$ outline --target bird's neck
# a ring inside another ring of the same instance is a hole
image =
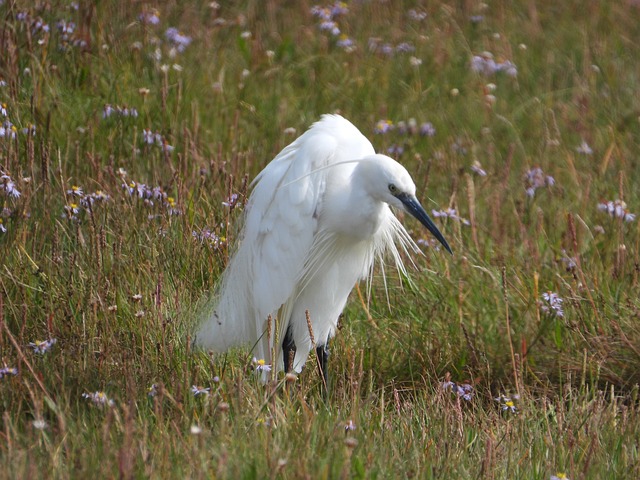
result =
[[[338,185],[334,185],[331,191],[327,192],[325,207],[323,211],[323,216],[326,221],[326,227],[338,234],[358,240],[366,240],[374,236],[379,230],[389,212],[389,208],[385,203],[375,199],[363,188],[342,188]],[[358,182],[354,178],[353,182]]]

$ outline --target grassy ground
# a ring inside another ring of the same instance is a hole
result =
[[[0,101],[3,105],[0,145],[2,221],[0,287],[0,454],[3,478],[51,477],[254,478],[563,478],[640,478],[638,383],[640,379],[639,223],[633,214],[638,211],[640,80],[636,46],[640,38],[640,8],[632,2],[357,2],[323,20],[311,3],[278,1],[214,2],[35,2],[0,0]],[[453,258],[434,249],[416,221],[403,219],[415,238],[426,243],[410,281],[389,278],[389,307],[380,281],[368,303],[354,292],[333,345],[331,398],[323,400],[313,360],[296,381],[260,384],[245,351],[214,357],[188,350],[199,304],[212,293],[237,234],[248,183],[277,152],[323,113],[338,111],[354,122],[382,152],[391,151],[412,173],[428,211],[455,208],[459,216],[436,219],[455,251]],[[396,128],[376,134],[378,122],[387,120]],[[223,205],[234,193],[241,201],[233,208]]]

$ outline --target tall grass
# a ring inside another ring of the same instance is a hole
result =
[[[2,478],[52,477],[257,478],[550,478],[563,472],[570,478],[636,478],[640,477],[638,395],[640,379],[639,272],[638,174],[640,83],[636,47],[640,34],[640,11],[635,2],[380,2],[349,2],[348,11],[332,16],[343,37],[323,29],[309,2],[40,2],[0,1],[0,98],[4,135],[0,140],[2,222],[0,288],[0,388]],[[295,381],[279,378],[265,387],[259,382],[246,350],[215,356],[189,350],[199,306],[209,298],[235,244],[250,180],[283,148],[323,113],[338,111],[354,122],[383,153],[390,150],[412,173],[427,210],[456,209],[456,215],[436,219],[455,250],[453,258],[436,250],[418,224],[406,217],[403,221],[425,247],[409,280],[388,272],[388,302],[381,280],[375,280],[371,298],[353,293],[332,346],[331,397],[323,399],[314,358]],[[471,69],[473,55],[489,60],[518,69],[484,74]],[[597,207],[618,200],[623,218]],[[395,129],[375,134],[378,121],[389,120]],[[428,121],[435,131],[412,133]],[[236,206],[223,205],[238,194]],[[182,36],[166,34],[174,26]]]

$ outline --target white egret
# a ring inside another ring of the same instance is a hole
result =
[[[410,175],[402,165],[387,156],[376,154],[372,145],[354,125],[339,115],[325,115],[317,123],[278,154],[255,179],[246,210],[245,221],[239,244],[224,273],[214,308],[208,312],[195,337],[195,346],[220,352],[237,345],[254,346],[254,357],[272,362],[273,369],[300,372],[312,348],[316,347],[321,372],[326,385],[328,342],[335,332],[339,317],[356,282],[371,275],[374,261],[389,251],[400,271],[405,272],[399,250],[419,252],[419,249],[389,207],[403,209],[418,219],[451,254],[451,248],[416,198],[416,188]]]

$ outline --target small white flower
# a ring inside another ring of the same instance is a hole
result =
[[[74,185],[70,189],[66,191],[67,195],[82,197],[84,194],[82,188],[78,186]]]
[[[17,190],[16,185],[9,175],[5,174],[0,174],[0,192],[2,192],[9,197],[18,198],[20,197],[21,193]]]
[[[47,422],[42,419],[36,419],[32,421],[32,425],[35,429],[39,430],[43,430],[47,428],[48,426]]]
[[[590,146],[589,146],[585,140],[582,140],[581,144],[577,147],[576,146],[576,151],[579,153],[587,155],[592,155],[593,151]]]
[[[518,413],[518,410],[514,403],[512,399],[506,396],[501,394],[498,398],[494,398],[494,400],[500,403],[500,408],[501,406],[502,411],[508,411],[513,414]],[[514,396],[515,399],[518,399],[520,397]]]
[[[267,364],[265,360],[263,359],[259,359],[259,360],[254,357],[252,361],[254,365],[256,372],[270,372],[271,370],[271,365]]]
[[[77,220],[77,215],[80,211],[78,204],[74,203],[70,203],[69,205],[65,205],[64,207],[65,213],[64,217],[74,220]]]
[[[487,175],[486,171],[483,169],[479,161],[475,160],[471,166],[470,168],[471,170],[472,171],[478,175],[483,177]]]

